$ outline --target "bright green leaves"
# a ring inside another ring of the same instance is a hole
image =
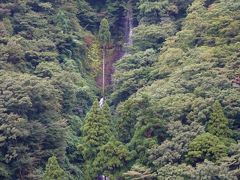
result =
[[[95,101],[92,106],[91,110],[88,113],[84,121],[84,123],[82,127],[81,126],[82,135],[78,149],[84,160],[84,177],[88,179],[90,179],[94,178],[97,174],[95,174],[95,169],[92,163],[97,156],[100,150],[101,146],[105,145],[108,142],[112,135],[110,124],[111,119],[109,119],[110,115],[107,116],[104,112],[99,106],[99,105],[98,101]],[[106,104],[103,106],[107,106]]]
[[[102,173],[109,176],[115,173],[116,173],[117,170],[121,170],[121,168],[123,168],[127,161],[129,161],[131,158],[130,153],[125,145],[114,138],[111,138],[109,142],[101,147],[99,152],[96,158],[93,163],[93,164],[96,168],[96,170],[97,174]]]
[[[145,179],[155,179],[156,177],[156,173],[152,172],[152,170],[151,169],[141,165],[137,164],[135,165],[133,165],[131,169],[127,172],[122,175],[128,180],[132,180]]]
[[[82,137],[78,149],[84,160],[83,169],[84,167],[84,177],[88,179],[92,179],[100,173],[107,173],[107,175],[113,175],[122,168],[127,161],[130,160],[130,154],[126,146],[114,138],[114,134],[112,126],[112,119],[108,105],[105,103],[102,109],[101,107],[100,109],[98,101],[95,101],[91,109],[88,113],[84,121],[84,123],[81,129],[82,133]]]
[[[108,20],[104,18],[105,19],[101,19],[103,20],[101,21],[99,30],[98,37],[102,46],[106,46],[110,41],[111,37],[111,34],[109,25]]]
[[[66,174],[63,169],[59,166],[56,156],[53,156],[49,158],[47,163],[45,172],[43,178],[43,180],[62,180],[67,179],[66,176]]]
[[[149,25],[147,24],[142,24],[135,28],[134,31],[133,35],[134,47],[137,50],[145,50],[149,48],[153,48],[156,49],[160,48],[162,42],[163,43],[164,42],[166,38],[174,34],[176,30],[176,28],[173,22],[169,21],[167,21],[156,25],[156,24]]]
[[[23,173],[25,177],[34,176],[38,177],[35,171],[38,165],[43,165],[44,163],[43,159],[49,157],[49,153],[54,153],[58,154],[59,158],[63,158],[66,144],[64,140],[65,136],[64,132],[66,124],[62,119],[59,113],[62,109],[60,104],[61,98],[61,92],[55,89],[55,88],[48,80],[39,78],[32,75],[4,71],[0,76],[0,92],[1,90],[0,99],[1,105],[0,109],[1,113],[0,115],[1,151],[2,156],[0,162],[6,165],[11,171],[10,171],[13,176],[17,178]],[[39,157],[36,160],[35,157]]]
[[[227,153],[228,149],[220,139],[216,136],[209,133],[203,133],[195,138],[190,144],[189,147],[188,155],[187,156],[190,162],[193,163],[200,162],[206,159],[213,161],[215,161],[223,157],[227,156]]]
[[[88,63],[91,71],[91,75],[92,73],[95,78],[100,73],[101,69],[101,52],[100,45],[98,41],[94,41],[90,46],[88,50],[87,57]]]
[[[65,11],[60,10],[57,15],[56,20],[57,20],[57,24],[63,31],[65,33],[69,32],[69,28],[70,30],[69,25],[70,27],[69,23],[70,23],[64,12]]]
[[[83,155],[85,159],[90,159],[94,158],[99,150],[100,147],[108,142],[111,136],[111,132],[110,123],[111,119],[106,118],[106,116],[103,111],[99,106],[98,101],[95,101],[91,109],[88,113],[84,121],[84,126],[80,129],[82,130],[83,138],[82,136]]]
[[[184,161],[184,156],[188,151],[189,143],[199,134],[203,132],[204,128],[199,124],[195,122],[189,125],[183,125],[181,122],[177,121],[168,124],[167,129],[168,129],[167,133],[170,138],[165,140],[162,144],[156,146],[148,150],[148,157],[149,161],[151,161],[154,167],[160,167],[164,166],[168,164],[173,164],[178,163]]]
[[[228,126],[228,120],[225,116],[222,108],[220,103],[217,101],[213,104],[212,108],[212,112],[210,116],[210,119],[207,125],[206,129],[207,133],[204,133],[198,136],[190,143],[189,148],[188,154],[187,156],[189,161],[193,163],[200,162],[206,159],[211,161],[215,161],[227,156],[229,148],[228,146],[232,143],[231,139],[227,139],[230,135],[230,130]]]
[[[219,137],[228,138],[230,134],[230,130],[228,126],[228,120],[225,116],[222,108],[220,103],[217,100],[213,105],[212,111],[209,122],[208,122],[206,130],[210,133]]]

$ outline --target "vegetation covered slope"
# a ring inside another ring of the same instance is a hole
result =
[[[1,1],[0,8],[0,42],[0,100],[1,104],[0,125],[0,144],[1,148],[0,155],[0,179],[40,179],[42,176],[42,172],[49,157],[54,154],[68,172],[77,179],[81,176],[80,168],[74,165],[78,160],[73,155],[76,149],[76,144],[78,140],[77,135],[79,131],[78,127],[93,101],[95,97],[96,91],[93,79],[86,71],[89,67],[86,60],[86,55],[88,51],[88,45],[85,39],[92,34],[87,32],[80,26],[77,16],[79,9],[77,2],[73,1],[38,1],[27,0],[23,1]]]
[[[240,179],[240,174],[240,136],[239,131],[240,121],[240,89],[232,86],[232,81],[240,72],[240,4],[238,0],[118,0],[4,0],[0,1],[0,179],[32,179],[83,179],[90,180],[99,175],[108,176],[112,179],[122,178],[127,179]],[[99,74],[102,48],[124,47],[128,31],[126,23],[127,10],[133,7],[133,46],[125,48],[128,53],[116,63],[112,88],[107,95],[110,109],[106,102],[101,109],[96,98],[101,92],[96,86],[95,77]],[[110,27],[111,40],[107,39],[107,44],[103,44],[101,40],[100,21],[105,18]]]
[[[236,179],[239,174],[239,160],[235,155],[239,156],[238,146],[236,141],[240,138],[239,134],[240,104],[239,98],[240,94],[239,88],[232,87],[231,83],[235,76],[240,73],[240,61],[239,57],[240,39],[239,2],[234,0],[230,1],[214,1],[196,0],[183,3],[178,1],[140,1],[138,8],[142,12],[139,24],[134,30],[132,53],[121,60],[116,64],[115,83],[115,89],[112,95],[112,104],[116,106],[116,129],[118,129],[119,138],[128,145],[131,150],[136,152],[135,164],[126,176],[131,179],[136,176],[143,177],[145,172],[154,174],[155,179],[175,179],[182,178],[199,179],[204,178],[211,179],[215,177],[230,179]],[[226,168],[225,174],[220,170]]]

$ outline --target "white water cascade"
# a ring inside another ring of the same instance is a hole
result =
[[[127,46],[131,46],[133,45],[133,41],[132,37],[133,33],[133,14],[132,5],[131,1],[128,1],[128,5],[127,18],[127,28],[128,32],[127,39]]]

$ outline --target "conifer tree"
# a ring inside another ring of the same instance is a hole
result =
[[[107,108],[107,107],[106,103],[104,106],[105,108],[101,109],[99,106],[98,101],[95,101],[91,109],[86,116],[84,124],[81,130],[82,130],[83,135],[82,142],[82,151],[83,155],[86,160],[94,158],[99,150],[100,146],[101,146],[107,143],[112,134],[110,126],[110,115],[108,115],[104,114],[108,111],[103,111],[103,109]]]
[[[85,119],[83,127],[81,128],[82,134],[81,144],[78,147],[79,150],[83,157],[84,161],[84,165],[83,170],[85,179],[92,179],[97,175],[96,172],[95,168],[93,168],[93,164],[94,160],[99,152],[101,147],[107,143],[112,135],[111,127],[110,123],[111,117],[108,105],[105,103],[102,109],[101,107],[100,109],[98,101],[95,101],[91,109],[88,113]]]
[[[208,132],[219,137],[229,137],[230,130],[228,126],[228,120],[225,116],[222,108],[220,103],[217,100],[213,105],[213,110],[211,114],[210,119],[207,126],[207,132]]]
[[[105,18],[103,19],[102,20],[100,25],[99,34],[99,39],[103,47],[105,47],[110,41],[111,36],[109,24],[108,20]]]
[[[64,11],[60,10],[57,15],[57,25],[62,29],[64,33],[68,32],[69,28],[69,20],[67,19],[65,14]]]
[[[112,137],[107,144],[103,145],[100,149],[100,151],[95,159],[93,163],[95,173],[97,174],[101,174],[102,173],[105,175],[109,176],[113,175],[125,165],[130,159],[131,158],[130,153],[126,146],[121,142]]]
[[[65,179],[66,175],[63,169],[59,166],[56,156],[53,156],[49,158],[47,163],[45,173],[43,177],[43,180],[61,180]]]
[[[102,47],[103,61],[102,72],[103,76],[102,79],[103,77],[102,84],[102,95],[104,98],[105,88],[105,64],[106,48],[107,44],[110,42],[111,34],[109,24],[107,19],[105,18],[103,19],[102,20],[100,25],[99,34],[99,39],[101,43]]]

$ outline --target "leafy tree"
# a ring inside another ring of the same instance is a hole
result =
[[[190,165],[183,164],[177,165],[168,164],[158,169],[158,176],[156,176],[160,179],[172,180],[176,179],[181,180],[190,179],[194,179],[195,177],[195,173],[194,168]]]
[[[62,180],[66,178],[66,175],[63,169],[59,166],[56,156],[53,156],[49,158],[47,163],[45,173],[44,172],[43,180]]]
[[[64,33],[67,33],[69,30],[69,22],[64,12],[65,11],[60,10],[57,15],[57,22],[58,26],[62,29]]]
[[[211,161],[215,161],[223,157],[227,156],[228,149],[220,139],[216,136],[209,133],[203,133],[195,138],[189,145],[189,150],[187,155],[187,159],[192,163],[196,163],[204,161],[204,159],[210,160]]]
[[[114,75],[114,80],[113,78],[114,84],[114,90],[111,96],[112,103],[115,105],[122,101],[127,100],[127,98],[137,91],[139,89],[147,84],[151,81],[149,74],[151,71],[151,67],[155,64],[153,63],[157,60],[156,53],[153,49],[149,49],[145,51],[139,51],[136,53],[126,56],[124,56],[121,60],[117,61],[115,65],[116,69]]]
[[[201,164],[197,164],[196,169],[195,175],[195,179],[199,180],[204,179],[211,179],[216,178],[220,179],[229,180],[227,179],[237,180],[238,178],[234,172],[230,170],[230,167],[224,163],[223,162],[219,163],[216,163],[206,160],[202,163]]]
[[[210,116],[210,119],[207,125],[207,126],[206,130],[210,133],[219,137],[229,137],[230,134],[230,130],[228,126],[228,120],[225,116],[222,108],[220,103],[217,100],[213,105],[212,112]]]
[[[174,164],[184,162],[184,156],[188,151],[188,149],[189,145],[194,138],[199,134],[203,132],[204,128],[199,124],[195,122],[194,122],[189,125],[183,125],[181,122],[177,121],[169,124],[167,126],[168,131],[167,132],[169,138],[165,140],[162,144],[159,145],[154,147],[148,151],[148,158],[151,163],[152,161],[152,167],[154,167],[154,170],[166,165],[170,166]]]
[[[131,157],[130,153],[125,145],[114,138],[112,137],[108,142],[108,143],[102,146],[101,146],[100,150],[95,159],[93,163],[93,165],[95,168],[96,175],[97,174],[102,174],[106,175],[110,177],[113,177],[114,174],[126,165],[131,158]]]
[[[89,65],[90,67],[91,72],[95,78],[100,72],[101,68],[100,69],[101,62],[101,58],[100,45],[98,41],[94,41],[89,48],[87,56]]]
[[[4,164],[11,170],[14,178],[22,178],[35,177],[34,169],[44,164],[44,159],[49,156],[49,153],[56,153],[59,158],[63,159],[66,144],[64,140],[65,136],[64,129],[66,125],[64,121],[62,121],[58,113],[61,109],[60,102],[60,92],[57,90],[46,80],[41,79],[31,75],[11,72],[1,72],[0,79],[0,91],[3,93],[0,95],[1,107],[0,119],[1,145],[0,153],[4,155],[0,160]]]
[[[162,24],[152,24],[150,25],[146,24],[142,24],[135,28],[134,31],[133,36],[134,48],[132,48],[136,51],[143,51],[150,48],[157,49],[161,47],[161,43],[163,43],[167,37],[171,36],[175,33],[176,29],[176,28],[173,22],[169,21],[165,22],[160,23]]]
[[[152,171],[151,169],[141,165],[137,164],[136,164],[134,165],[133,165],[129,171],[125,173],[123,173],[124,178],[131,180],[146,179],[153,179],[153,180],[157,178],[157,174],[153,172]]]

